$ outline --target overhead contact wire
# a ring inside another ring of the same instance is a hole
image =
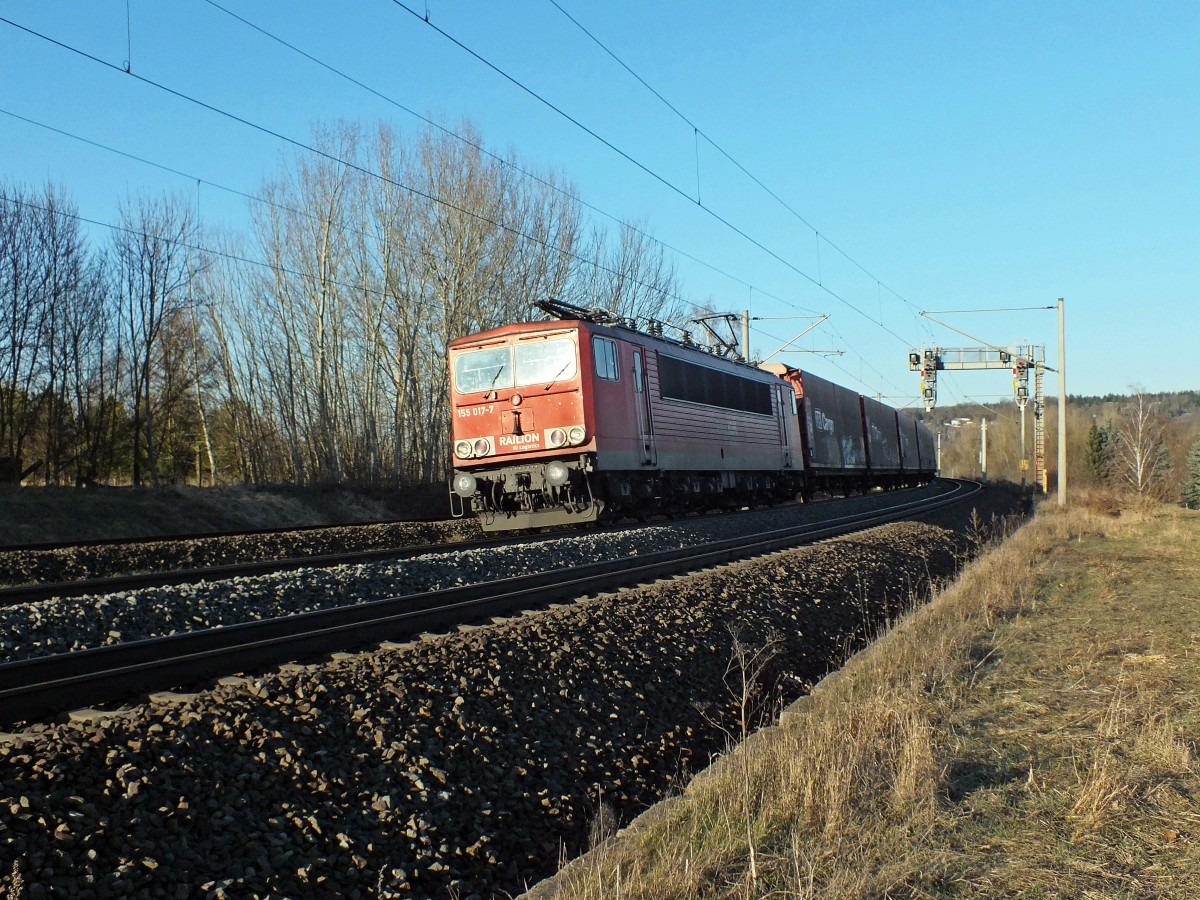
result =
[[[755,287],[741,278],[662,240],[631,223],[595,205],[529,170],[511,164],[504,158],[442,124],[420,113],[253,22],[212,0],[204,0],[212,7],[331,73],[343,79],[444,134],[504,165],[509,165],[524,176],[655,243],[671,252],[707,268],[737,284],[750,288]],[[782,303],[787,301],[759,288],[759,292]]]
[[[639,74],[555,0],[550,0],[551,4],[622,68],[658,99],[682,121],[693,129],[695,135],[702,138],[736,168],[801,223],[814,232],[818,231],[817,227],[726,150]],[[839,246],[825,236],[826,243],[865,274],[879,283],[900,300],[916,311],[916,306],[881,280]]]
[[[558,106],[463,43],[400,0],[390,0],[397,6],[525,93],[602,144],[671,191],[703,211],[715,220],[787,268],[893,337],[907,348],[913,344],[891,329],[875,321],[871,316],[803,270],[708,206],[693,198],[684,190],[640,161]]]
[[[528,234],[504,222],[496,220],[464,208],[434,195],[307,144],[148,78],[132,72],[128,72],[108,61],[0,16],[0,21],[105,67],[129,76],[143,83],[295,147],[406,191],[415,196],[448,208],[481,222],[491,225],[552,251],[563,253],[578,262],[589,265],[609,274],[625,278],[642,287],[653,290],[657,288],[610,267],[598,263],[579,254],[565,250],[533,235]],[[675,293],[665,295],[684,303],[689,301]]]

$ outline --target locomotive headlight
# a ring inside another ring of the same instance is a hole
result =
[[[472,445],[470,441],[466,440],[459,440],[455,445],[455,455],[460,458],[470,458],[472,454]]]
[[[472,447],[475,456],[480,457],[489,455],[492,451],[492,446],[490,438],[479,438],[474,441]]]
[[[544,468],[544,475],[546,482],[552,486],[557,487],[566,483],[569,478],[569,470],[566,464],[559,460],[555,460],[546,464]]]
[[[546,431],[546,442],[548,447],[557,448],[566,445],[568,439],[568,435],[567,431],[561,428],[553,428]]]
[[[569,443],[573,445],[583,444],[586,435],[586,431],[582,425],[571,426],[568,432]]]
[[[464,498],[470,498],[476,493],[476,479],[470,473],[464,472],[456,473],[452,483],[454,492]]]

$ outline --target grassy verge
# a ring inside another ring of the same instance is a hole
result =
[[[676,802],[607,843],[560,876],[555,895],[562,898],[984,896],[1200,897],[1200,699],[1200,516],[1171,508],[1114,509],[1084,502],[1063,512],[1047,504],[1032,522],[971,565],[957,583],[854,659],[781,720],[698,777]]]

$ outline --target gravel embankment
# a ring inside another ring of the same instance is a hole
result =
[[[187,540],[146,541],[126,544],[71,547],[47,550],[17,550],[0,548],[0,586],[58,582],[138,573],[193,569],[277,559],[451,542],[477,538],[480,530],[473,519],[345,526],[261,534],[204,537]]]
[[[135,640],[405,595],[596,561],[629,557],[726,538],[752,530],[780,527],[828,514],[831,506],[823,505],[756,512],[744,515],[697,518],[609,534],[583,532],[517,546],[441,553],[400,560],[306,569],[235,579],[51,600],[0,608],[0,662],[77,650]]]
[[[770,681],[782,702],[802,692],[912,598],[926,595],[929,579],[950,576],[966,543],[950,530],[927,524],[903,523],[691,577],[596,598],[496,625],[206,691],[173,706],[140,706],[112,718],[34,728],[0,747],[0,889],[21,878],[28,896],[274,897],[393,896],[477,898],[508,895],[554,871],[559,858],[584,848],[601,803],[623,821],[672,790],[727,742],[733,709],[727,677],[733,629],[752,644],[775,632],[780,640]]]

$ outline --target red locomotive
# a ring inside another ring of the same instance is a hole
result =
[[[936,472],[933,436],[922,423],[881,403],[808,373],[777,364],[757,367],[713,353],[693,343],[635,330],[632,323],[603,312],[550,300],[538,305],[560,319],[510,325],[454,340],[449,347],[454,472],[450,487],[453,514],[478,513],[484,531],[591,522],[603,515],[644,517],[654,513],[810,498],[815,491],[850,492],[927,482]]]

